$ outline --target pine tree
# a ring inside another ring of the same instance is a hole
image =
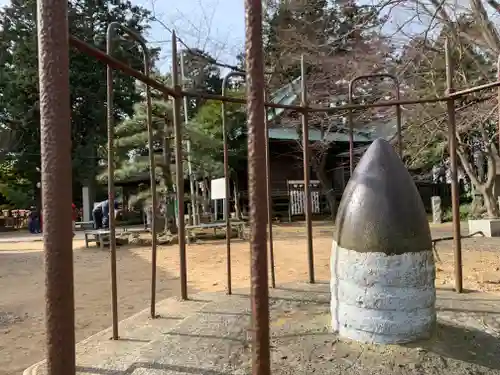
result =
[[[16,142],[8,157],[8,162],[13,163],[20,176],[33,184],[33,189],[40,178],[38,169],[40,162],[40,144],[36,20],[36,0],[13,1],[0,11],[0,126],[16,126]],[[72,127],[73,181],[77,190],[83,184],[92,183],[98,170],[99,151],[106,141],[106,84],[106,66],[91,57],[70,48],[70,84],[72,113],[70,126]],[[69,17],[70,33],[86,42],[105,50],[106,29],[110,22],[116,21],[130,28],[140,34],[147,30],[150,17],[149,11],[128,1],[117,2],[110,0],[101,1],[71,0],[69,4]],[[117,72],[115,76],[115,112],[117,120],[132,113],[133,105],[139,98],[134,79]],[[134,43],[123,41],[113,55],[136,69],[142,70],[142,54]],[[153,57],[157,56],[157,50],[151,50]]]

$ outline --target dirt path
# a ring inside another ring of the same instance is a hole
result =
[[[29,244],[0,244],[0,375],[20,374],[25,368],[44,357],[44,285],[42,243],[36,242]],[[76,333],[78,341],[111,325],[110,309],[109,254],[97,249],[75,250],[75,295]],[[122,248],[118,250],[119,298],[119,318],[124,318],[147,307],[150,293],[150,248]],[[189,293],[200,291],[223,290],[226,286],[226,250],[224,240],[190,245],[187,250]],[[464,286],[469,289],[500,292],[500,240],[471,239],[464,241]],[[275,240],[276,279],[278,284],[307,279],[307,255],[305,238],[293,236],[291,232],[302,231],[301,227],[278,233],[277,238],[290,238]],[[176,246],[158,248],[158,300],[179,294],[178,269],[178,250]],[[235,240],[232,247],[233,288],[244,287],[249,285],[250,263],[248,243]],[[315,231],[315,268],[317,280],[330,280],[329,261],[331,245],[331,236]],[[440,244],[438,248],[442,261],[438,266],[437,286],[453,286],[453,255],[450,242]],[[76,242],[74,247],[82,245]]]

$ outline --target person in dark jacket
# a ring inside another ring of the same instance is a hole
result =
[[[92,214],[93,215],[94,227],[95,229],[99,229],[103,228],[105,229],[109,228],[109,211],[110,209],[109,200],[105,200],[97,204],[94,208]],[[118,209],[118,203],[115,199],[114,204],[114,210]]]
[[[28,228],[30,232],[30,233],[34,234],[41,233],[40,216],[37,208],[33,206],[32,208],[31,206],[30,212],[28,218]]]

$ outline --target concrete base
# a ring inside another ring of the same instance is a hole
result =
[[[475,220],[468,220],[469,229],[469,233],[482,232],[485,237],[500,237],[500,219],[479,219]]]
[[[342,337],[366,343],[390,344],[405,343],[430,337],[435,327],[436,316],[435,305],[436,293],[434,284],[435,278],[435,269],[432,251],[425,251],[395,255],[388,255],[378,252],[359,252],[342,248],[333,240],[331,263],[331,299],[332,329]]]

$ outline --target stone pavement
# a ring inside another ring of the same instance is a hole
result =
[[[308,284],[296,283],[270,290],[271,328],[271,355],[273,374],[442,374],[500,374],[500,339],[500,296],[472,293],[458,295],[448,290],[438,290],[438,307],[439,321],[436,335],[432,340],[404,346],[383,346],[363,345],[342,340],[330,332],[329,287],[328,283]],[[231,296],[220,293],[203,293],[191,296],[191,300],[183,302],[175,298],[165,300],[157,305],[158,319],[150,320],[147,310],[120,322],[120,341],[110,341],[111,329],[103,331],[77,344],[77,374],[82,375],[100,374],[141,375],[177,374],[239,375],[251,373],[251,356],[250,308],[248,291],[239,291]],[[25,370],[24,375],[46,375],[44,361]]]

